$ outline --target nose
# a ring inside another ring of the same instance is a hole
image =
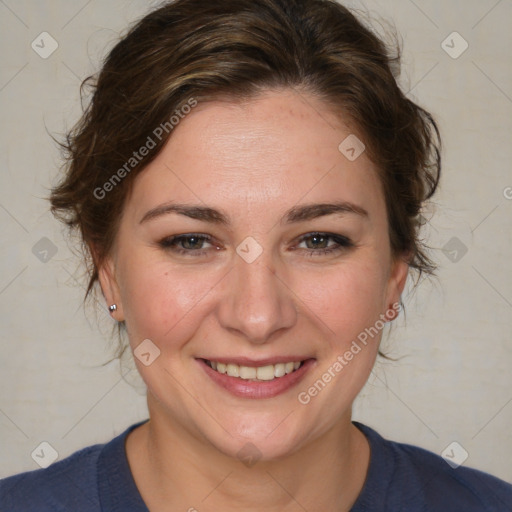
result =
[[[293,326],[297,320],[297,311],[293,293],[286,285],[282,276],[278,276],[272,262],[265,256],[265,250],[256,261],[249,263],[237,257],[232,270],[228,275],[225,284],[224,293],[218,309],[219,320],[222,327],[238,336],[242,336],[253,344],[263,344],[273,339],[273,335],[279,331],[283,332]]]

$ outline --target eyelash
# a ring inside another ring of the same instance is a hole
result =
[[[299,240],[299,244],[307,240],[315,237],[334,241],[337,245],[322,249],[305,249],[309,257],[315,257],[343,251],[355,246],[347,237],[330,233],[322,232],[313,232],[302,236]],[[178,235],[163,239],[158,244],[164,249],[173,251],[181,255],[193,257],[199,257],[207,254],[207,251],[203,251],[199,249],[184,249],[176,247],[179,243],[194,238],[201,242],[207,242],[211,243],[213,239],[210,235],[194,233]]]

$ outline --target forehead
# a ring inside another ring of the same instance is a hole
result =
[[[135,180],[133,193],[137,210],[175,199],[221,205],[224,210],[229,207],[264,208],[266,212],[276,208],[282,209],[303,199],[307,202],[346,200],[365,204],[368,209],[383,207],[383,198],[375,167],[364,152],[352,162],[338,147],[349,137],[357,136],[345,120],[335,115],[328,105],[310,95],[287,91],[269,91],[253,99],[242,102],[214,101],[198,104],[174,129],[172,135],[160,153]]]

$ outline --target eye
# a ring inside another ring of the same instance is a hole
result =
[[[160,247],[171,251],[181,255],[191,256],[194,257],[206,254],[207,250],[204,250],[204,244],[207,243],[212,247],[214,246],[210,242],[212,241],[212,237],[208,235],[202,234],[191,233],[189,234],[177,235],[163,239],[159,243]]]
[[[347,237],[330,233],[319,232],[315,232],[304,235],[299,239],[299,243],[296,247],[300,250],[305,250],[309,257],[320,256],[343,251],[355,246]],[[159,246],[166,250],[171,251],[179,255],[194,257],[198,257],[206,255],[210,249],[215,247],[218,251],[221,248],[213,244],[213,240],[210,235],[195,233],[184,234],[168,237],[159,242]],[[300,247],[301,244],[306,244],[305,248]],[[205,248],[205,243],[209,246]]]
[[[313,257],[316,256],[329,254],[346,250],[355,246],[347,237],[330,233],[314,232],[302,236],[299,241],[299,246],[304,243],[306,244],[306,250],[309,256]]]

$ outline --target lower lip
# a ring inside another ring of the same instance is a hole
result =
[[[202,359],[196,359],[206,373],[214,382],[234,395],[238,397],[257,399],[271,398],[281,394],[287,391],[300,382],[304,376],[312,367],[315,363],[315,359],[311,359],[305,360],[301,367],[293,372],[282,377],[275,378],[270,381],[257,381],[245,380],[235,377],[228,376],[227,374],[222,374],[214,370]]]

